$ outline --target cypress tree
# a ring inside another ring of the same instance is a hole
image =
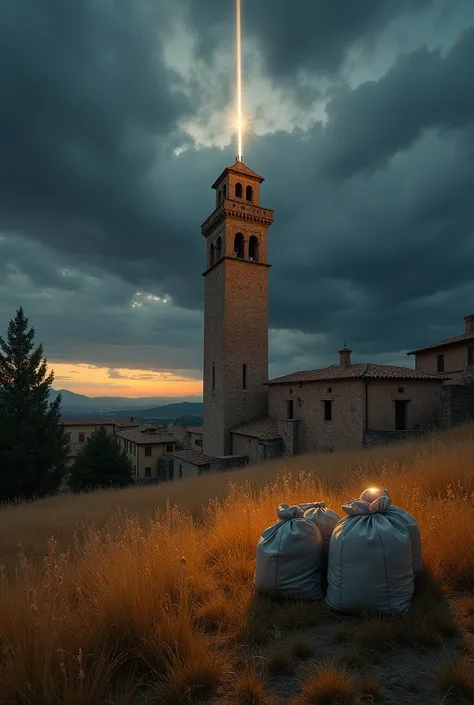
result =
[[[120,448],[115,437],[107,433],[104,427],[101,427],[92,434],[76,457],[68,482],[69,487],[73,490],[77,491],[94,489],[102,487],[123,487],[129,485],[133,482],[133,467],[131,462],[124,450]]]
[[[28,329],[28,320],[21,307],[9,324],[6,340],[0,337],[0,501],[44,496],[58,490],[66,469],[67,445],[65,441],[60,412],[61,400],[60,394],[53,402],[48,401],[55,374],[51,371],[48,375],[47,361],[43,356],[43,347],[40,343],[35,349],[35,328]]]

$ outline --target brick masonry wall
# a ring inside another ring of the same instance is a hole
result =
[[[395,400],[407,401],[407,430],[414,430],[415,424],[428,425],[439,422],[441,413],[441,399],[440,395],[442,384],[436,381],[402,380],[384,380],[372,379],[367,381],[368,413],[367,428],[376,430],[395,431]],[[403,388],[403,392],[398,391]]]
[[[348,450],[362,446],[365,415],[365,386],[361,380],[336,380],[320,382],[288,385],[269,385],[269,416],[282,421],[287,418],[287,401],[294,400],[294,418],[299,421],[298,440],[300,454],[316,451]],[[324,421],[324,400],[332,400],[332,421]]]

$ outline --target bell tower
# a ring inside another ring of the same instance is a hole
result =
[[[268,380],[268,286],[267,231],[273,220],[273,211],[260,206],[260,185],[265,180],[237,159],[234,165],[226,168],[212,186],[216,193],[216,208],[202,225],[201,231],[206,240],[207,267],[205,273],[204,372],[204,420],[203,451],[207,456],[232,455],[232,443],[230,430],[244,423],[265,417],[268,411],[267,388],[262,384]]]

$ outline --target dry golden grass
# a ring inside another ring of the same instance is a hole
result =
[[[454,701],[468,704],[474,702],[474,665],[465,659],[456,662],[448,661],[440,667],[438,675],[439,690],[446,702],[451,696]]]
[[[473,591],[474,582],[474,508],[474,456],[473,427],[468,426],[427,441],[352,453],[308,456],[246,469],[164,485],[75,496],[64,496],[0,510],[0,642],[0,705],[94,705],[134,703],[133,696],[113,693],[117,678],[132,683],[141,679],[160,702],[185,703],[211,697],[211,691],[220,684],[240,702],[266,702],[263,676],[250,666],[235,675],[236,658],[275,645],[283,629],[300,631],[310,625],[321,625],[331,618],[321,603],[273,603],[255,597],[252,585],[256,542],[261,531],[276,520],[275,507],[282,501],[293,503],[323,499],[337,511],[344,500],[359,495],[362,489],[375,483],[388,487],[394,503],[403,506],[418,519],[422,533],[424,558],[433,580],[421,588],[411,614],[401,620],[360,621],[356,634],[362,647],[373,650],[388,642],[429,642],[454,631],[450,615],[443,602],[445,591],[459,588]],[[335,667],[317,682],[353,682]],[[312,656],[308,643],[290,654],[296,660]]]
[[[356,702],[357,694],[357,683],[353,675],[342,667],[330,662],[316,665],[310,670],[301,686],[301,695],[299,700],[302,705],[352,705]]]

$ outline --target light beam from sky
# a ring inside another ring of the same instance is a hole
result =
[[[242,162],[243,156],[243,126],[242,103],[242,62],[241,39],[241,0],[236,0],[236,49],[237,71],[237,129],[238,149],[237,160]]]

